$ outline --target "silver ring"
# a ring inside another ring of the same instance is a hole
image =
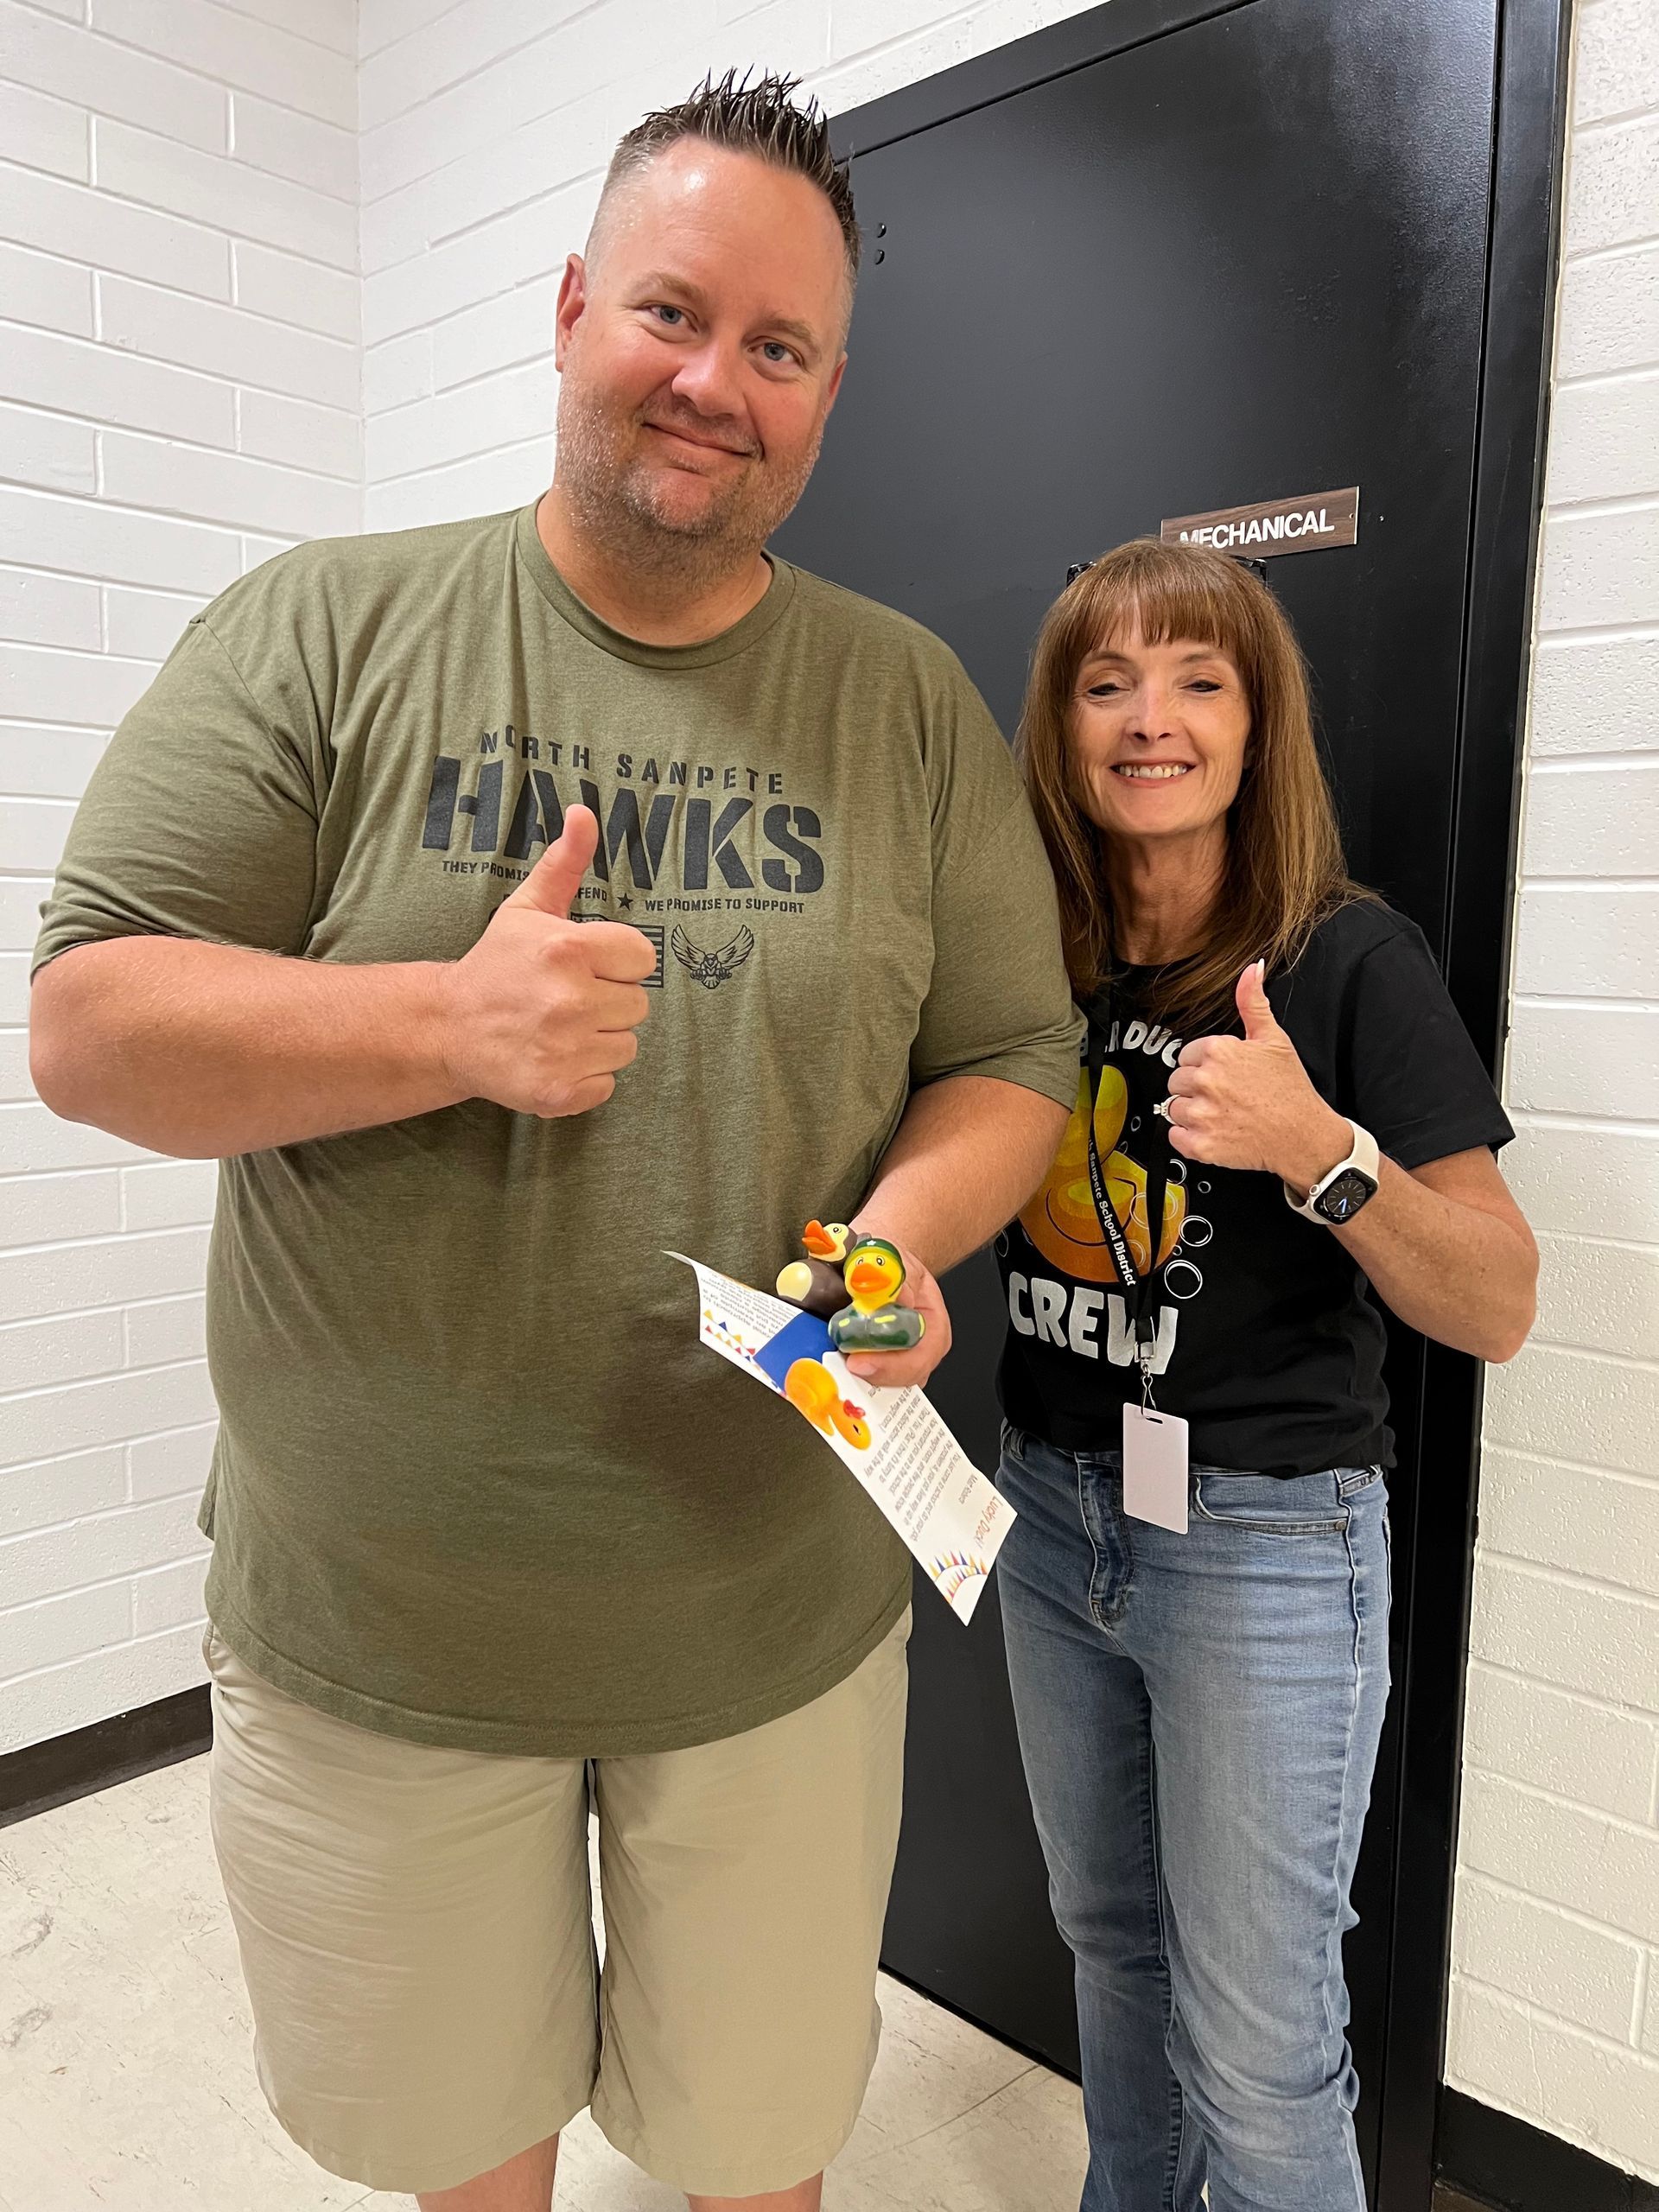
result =
[[[1155,1103],[1153,1111],[1154,1116],[1169,1121],[1171,1117],[1171,1101],[1166,1097]]]

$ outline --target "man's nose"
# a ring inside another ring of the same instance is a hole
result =
[[[746,411],[742,399],[740,361],[735,350],[712,340],[692,350],[681,362],[672,384],[673,392],[708,417],[744,419]]]

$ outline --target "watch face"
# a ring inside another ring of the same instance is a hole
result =
[[[1315,1210],[1327,1220],[1339,1224],[1350,1219],[1374,1193],[1376,1185],[1359,1170],[1351,1168],[1344,1172],[1320,1196],[1315,1203]]]

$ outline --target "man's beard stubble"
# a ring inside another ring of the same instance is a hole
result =
[[[558,395],[556,478],[569,510],[583,531],[613,559],[681,588],[707,588],[743,570],[798,504],[817,458],[823,428],[797,466],[784,473],[760,456],[730,484],[717,490],[696,519],[680,520],[664,512],[645,468],[631,464],[625,453],[638,423],[620,422],[567,376]],[[682,419],[708,434],[718,426],[687,414]]]

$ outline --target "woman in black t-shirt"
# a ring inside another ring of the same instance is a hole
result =
[[[1363,2212],[1341,1945],[1389,1681],[1384,1328],[1365,1285],[1408,1325],[1487,1360],[1512,1357],[1532,1322],[1536,1252],[1492,1154],[1513,1134],[1417,928],[1348,880],[1313,734],[1305,665],[1278,602],[1245,569],[1208,550],[1137,540],[1095,563],[1051,609],[1037,646],[1020,732],[1024,769],[1055,871],[1074,988],[1090,1017],[1074,1116],[1046,1184],[997,1243],[1012,1325],[1000,1376],[1006,1423],[1001,1484],[1020,1514],[1000,1557],[1001,1601],[1021,1744],[1060,1928],[1074,1953],[1091,2158],[1082,2212],[1196,2212],[1206,2183],[1211,2212]]]

